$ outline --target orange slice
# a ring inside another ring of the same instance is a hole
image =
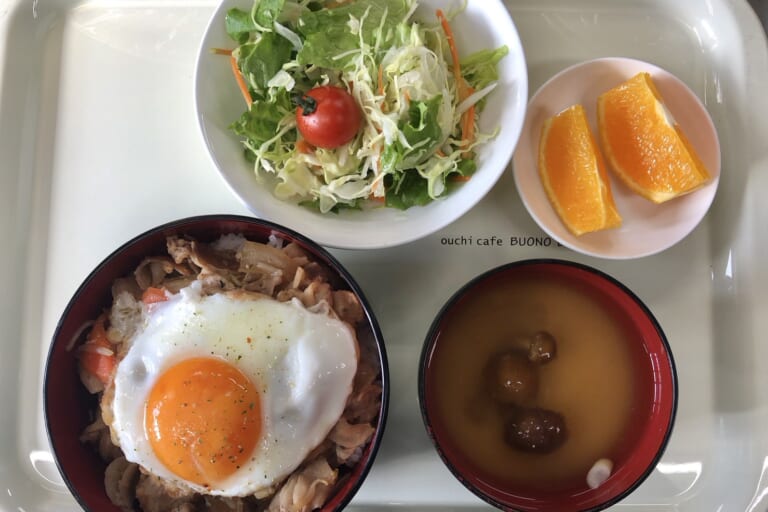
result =
[[[577,236],[586,233],[619,226],[622,220],[616,209],[603,159],[588,124],[583,105],[574,105],[546,120],[543,126],[539,147],[538,164],[540,176],[550,202],[560,218],[570,232]]]
[[[616,176],[635,192],[656,203],[661,203],[698,189],[710,179],[710,175],[679,126],[674,122],[649,74],[642,72],[599,96],[597,105],[598,125],[601,141],[605,156]]]

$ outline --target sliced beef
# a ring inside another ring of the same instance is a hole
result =
[[[326,501],[338,477],[338,471],[333,469],[324,458],[318,458],[299,470],[294,472],[276,494],[270,503],[268,511],[273,512],[310,512],[321,507]]]

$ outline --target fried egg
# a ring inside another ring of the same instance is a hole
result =
[[[111,429],[127,459],[142,466],[149,473],[201,493],[225,496],[265,495],[289,475],[326,436],[342,415],[357,368],[357,342],[353,330],[345,323],[324,313],[308,311],[299,301],[281,302],[262,295],[221,293],[205,297],[194,284],[161,303],[150,306],[115,374]]]

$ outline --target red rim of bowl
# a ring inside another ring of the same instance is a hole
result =
[[[672,431],[677,409],[678,395],[677,372],[668,341],[658,322],[649,309],[630,289],[608,274],[583,264],[560,259],[529,259],[502,265],[477,276],[454,293],[441,309],[432,324],[426,337],[419,362],[418,395],[422,419],[429,437],[443,462],[455,477],[470,491],[489,504],[504,510],[526,512],[592,512],[605,509],[628,496],[651,474],[664,453]],[[622,306],[621,310],[631,318],[632,324],[642,328],[642,337],[648,357],[645,365],[650,370],[654,387],[647,424],[640,434],[637,447],[623,466],[615,470],[609,482],[614,482],[591,491],[587,487],[573,499],[564,496],[531,498],[513,489],[502,489],[471,473],[468,460],[450,440],[444,428],[432,418],[437,415],[426,396],[434,396],[427,375],[440,331],[447,314],[460,303],[469,291],[502,273],[515,271],[522,267],[535,267],[548,272],[556,272],[581,281]]]
[[[265,241],[271,233],[286,241],[297,243],[336,273],[345,287],[357,295],[363,307],[372,341],[376,346],[381,367],[382,393],[376,429],[360,460],[335,493],[321,510],[327,512],[342,510],[350,501],[362,484],[376,457],[385,428],[389,399],[389,375],[387,355],[380,327],[362,290],[348,271],[324,248],[297,232],[269,221],[239,215],[204,215],[177,220],[150,229],[128,241],[108,255],[84,280],[73,295],[58,321],[47,356],[43,389],[44,410],[46,430],[57,467],[68,488],[82,508],[87,511],[99,512],[120,511],[106,496],[104,485],[104,464],[99,457],[79,441],[80,434],[89,421],[88,416],[95,406],[95,399],[87,393],[80,382],[75,361],[66,347],[82,324],[73,318],[95,318],[109,300],[112,280],[132,271],[145,255],[164,249],[166,236],[180,233],[209,239],[224,233],[240,233],[252,239]]]

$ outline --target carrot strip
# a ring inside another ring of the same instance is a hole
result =
[[[112,373],[116,365],[116,358],[113,351],[113,348],[107,336],[104,326],[104,317],[102,316],[96,320],[93,327],[89,333],[86,341],[81,348],[78,355],[79,362],[83,370],[97,379],[103,384],[107,384]]]
[[[465,145],[468,146],[474,141],[474,131],[475,125],[474,121],[475,115],[475,104],[473,104],[463,113],[461,121],[462,125],[462,137],[465,142]],[[462,157],[467,158],[471,155],[466,150],[462,155]],[[475,91],[469,86],[468,90],[469,96]]]
[[[456,174],[453,174],[449,176],[449,180],[453,182],[466,182],[470,180],[472,176],[464,176]]]
[[[142,294],[142,302],[147,305],[166,301],[167,297],[164,290],[160,288],[152,287],[148,287]]]
[[[457,88],[459,99],[461,102],[466,96],[463,78],[461,74],[459,56],[452,30],[446,17],[441,9],[437,9],[436,14],[441,23],[444,32],[449,45],[453,64],[453,73]]]
[[[101,383],[106,385],[116,366],[116,357],[113,355],[105,355],[95,351],[85,350],[79,354],[79,360],[82,367],[86,372],[96,378]]]
[[[231,53],[230,58],[231,67],[237,83],[246,102],[249,108],[252,105],[253,101],[247,86],[240,70],[238,66],[236,58]]]
[[[210,51],[214,54],[219,55],[230,55],[232,54],[232,50],[223,48],[214,48]]]
[[[368,195],[370,200],[384,202],[385,200],[385,196],[375,196],[373,190],[375,188],[379,185],[380,181],[384,179],[385,174],[383,172],[374,178],[371,184],[371,188],[372,192]],[[380,153],[377,160],[377,167],[381,170],[382,160],[381,154]]]
[[[91,330],[88,334],[86,341],[86,343],[94,343],[100,346],[106,347],[110,347],[110,345],[106,332],[104,325],[104,321],[105,319],[104,315],[100,315],[95,321]]]
[[[457,88],[459,102],[461,102],[475,91],[465,81],[461,73],[459,56],[453,33],[449,23],[442,10],[437,8],[437,16],[440,21],[448,42],[453,63],[453,73]],[[460,122],[463,140],[465,141],[465,145],[469,146],[474,138],[474,124],[475,108],[473,104],[462,114],[462,118]],[[469,157],[469,152],[464,152],[462,156],[465,158]]]

